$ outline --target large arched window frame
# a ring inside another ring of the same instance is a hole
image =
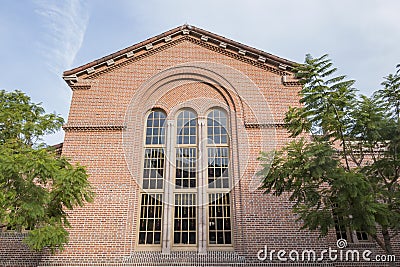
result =
[[[172,184],[174,198],[173,203],[173,235],[172,239],[173,247],[178,248],[182,246],[186,248],[191,247],[196,248],[198,237],[198,199],[197,188],[199,183],[198,158],[198,143],[199,143],[197,114],[191,110],[185,109],[179,111],[176,118],[175,145],[175,160],[173,186]]]
[[[163,212],[165,173],[165,129],[166,113],[161,110],[151,110],[148,114],[146,120],[144,147],[143,164],[140,183],[143,191],[140,195],[140,207],[138,241],[138,245],[160,246],[162,238],[163,218]]]
[[[207,115],[207,185],[208,207],[207,217],[208,227],[208,246],[223,246],[232,244],[231,219],[230,191],[231,185],[231,181],[229,164],[230,160],[230,153],[228,129],[228,118],[226,112],[221,109],[213,108]]]
[[[155,137],[153,133],[160,134],[149,121],[157,117],[154,112],[164,112],[155,110],[150,112],[146,119],[145,145],[142,185],[144,191],[141,196],[139,235],[139,247],[162,249],[165,253],[174,250],[195,250],[199,252],[204,252],[208,250],[231,249],[233,245],[231,228],[231,202],[230,190],[232,183],[230,160],[229,119],[226,111],[219,107],[211,109],[202,116],[198,116],[195,111],[187,108],[178,110],[170,120],[165,121],[162,136]],[[154,164],[151,168],[162,174],[154,178],[155,182],[145,177],[149,172],[146,168],[149,157],[157,163],[157,153],[149,155],[149,151],[163,151],[163,164]],[[149,215],[151,204],[156,211],[161,210],[161,216],[162,231],[153,232],[158,229],[152,224],[159,221],[158,213],[151,218],[145,218],[144,214]],[[158,178],[164,181],[162,188],[159,188]],[[145,236],[151,242],[142,242]],[[148,222],[147,226],[143,228],[142,222]],[[148,140],[164,140],[160,143]],[[161,236],[161,240],[155,239],[154,236]],[[150,197],[154,198],[153,202],[148,202]],[[162,165],[162,170],[158,169]]]

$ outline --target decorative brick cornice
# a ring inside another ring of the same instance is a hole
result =
[[[150,50],[138,56],[129,59],[125,61],[106,68],[98,71],[87,76],[88,79],[92,79],[114,70],[128,65],[134,62],[138,61],[167,49],[171,47],[179,44],[185,41],[189,41],[195,44],[206,48],[213,51],[246,63],[268,71],[282,76],[287,75],[287,71],[283,71],[283,70],[269,64],[266,64],[269,62],[262,62],[257,59],[259,58],[252,58],[250,53],[244,55],[238,52],[232,52],[219,46],[211,44],[207,42],[201,41],[196,39],[191,36],[186,35],[176,39],[175,40],[158,47]],[[299,86],[300,84],[293,82],[282,83],[286,86]]]
[[[284,123],[245,123],[245,128],[279,128],[284,127],[287,125]]]
[[[159,52],[183,41],[186,40],[225,55],[283,76],[290,74],[295,62],[290,61],[226,38],[190,25],[183,25],[159,35],[109,55],[77,68],[64,72],[64,78],[74,91],[84,89],[74,84],[77,77],[82,76],[83,79],[94,78],[106,72],[110,71]],[[295,81],[282,83],[287,86],[299,86]]]
[[[203,42],[198,40],[194,38],[186,37],[185,39],[203,47],[207,48],[211,50],[224,55],[235,59],[252,65],[279,75],[284,75],[288,73],[279,69],[268,64],[270,62],[266,61],[259,61],[257,57],[252,57],[250,53],[247,53],[244,55],[238,51],[236,52],[237,51],[232,52],[231,50],[221,48],[220,46],[213,45],[208,42]]]
[[[64,125],[63,127],[64,131],[121,131],[125,129],[127,127],[123,125]]]
[[[297,82],[283,82],[283,85],[287,87],[297,87],[301,86],[301,83]]]
[[[70,85],[70,86],[72,90],[72,91],[81,90],[89,90],[91,87],[91,85],[81,85],[78,84],[74,85]]]
[[[282,76],[282,81],[283,85],[284,85],[288,87],[298,87],[303,85],[297,80],[293,77],[289,77],[285,75]]]
[[[186,40],[187,36],[186,37],[182,37],[180,38],[162,45],[156,48],[152,48],[151,50],[146,51],[146,52],[134,57],[129,58],[129,59],[118,64],[114,64],[114,65],[104,69],[98,71],[87,76],[87,79],[92,79],[101,76],[101,75],[109,72],[114,70],[128,65],[132,63],[143,59],[150,56],[167,49],[180,43]]]

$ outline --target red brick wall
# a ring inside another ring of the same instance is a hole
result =
[[[255,174],[260,167],[257,157],[260,151],[279,147],[289,141],[288,135],[284,129],[271,127],[259,128],[245,128],[245,123],[281,123],[287,107],[298,105],[298,87],[287,87],[282,82],[281,70],[272,71],[219,48],[208,47],[193,39],[183,37],[164,48],[154,48],[155,52],[128,63],[114,66],[93,74],[80,77],[79,83],[91,86],[89,90],[74,90],[64,141],[63,155],[86,166],[96,194],[95,202],[70,212],[70,221],[72,225],[70,241],[64,252],[53,255],[43,255],[40,265],[124,264],[124,258],[133,255],[136,250],[136,230],[139,205],[139,187],[136,182],[140,174],[140,165],[143,149],[143,126],[146,112],[155,106],[163,108],[169,113],[184,103],[192,101],[200,111],[208,106],[219,105],[229,110],[231,122],[231,145],[234,180],[233,196],[234,246],[237,261],[257,262],[257,251],[267,245],[272,249],[320,249],[337,246],[334,233],[323,239],[318,239],[318,233],[299,230],[300,224],[295,222],[295,217],[290,211],[291,203],[284,197],[279,198],[264,194],[256,188],[258,184]],[[214,63],[210,77],[196,76],[198,62]],[[149,254],[145,254],[130,264],[156,263],[148,260]],[[158,263],[177,262],[188,256],[183,254],[180,259],[160,258]],[[228,80],[242,79],[230,89],[228,83],[223,83],[224,74]],[[181,64],[188,64],[184,73],[173,69]],[[208,263],[224,256],[211,253]],[[182,83],[171,78],[171,73],[175,73]],[[218,71],[214,66],[227,66]],[[0,249],[0,255],[4,255],[4,249]],[[232,67],[231,74],[225,71]],[[210,85],[210,79],[217,82]],[[124,133],[121,126],[127,126]],[[157,85],[160,80],[166,81]]]

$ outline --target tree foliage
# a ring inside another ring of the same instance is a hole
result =
[[[93,196],[85,168],[78,164],[73,165],[65,157],[59,156],[42,142],[43,135],[57,131],[63,123],[63,119],[55,114],[46,114],[43,108],[38,104],[31,103],[30,98],[20,91],[8,92],[1,90],[0,95],[0,227],[5,227],[11,231],[27,231],[27,235],[24,241],[31,248],[39,251],[46,247],[50,248],[53,252],[57,249],[61,249],[68,241],[68,232],[66,228],[70,227],[67,211],[77,206],[83,206],[85,202],[92,201]]]
[[[263,178],[262,188],[267,193],[272,193],[278,196],[285,192],[289,192],[290,200],[294,203],[293,208],[304,228],[320,231],[321,236],[325,236],[338,223],[351,230],[365,231],[389,254],[393,254],[391,241],[400,229],[400,187],[399,183],[400,167],[400,78],[399,71],[384,78],[381,89],[375,92],[372,97],[361,96],[357,97],[353,80],[347,80],[345,76],[335,76],[336,69],[327,55],[317,58],[307,55],[305,63],[295,67],[295,74],[303,85],[300,94],[301,107],[289,108],[285,118],[286,127],[292,137],[298,137],[279,150],[272,153],[262,153],[263,168],[260,174]],[[272,164],[268,164],[273,154]]]

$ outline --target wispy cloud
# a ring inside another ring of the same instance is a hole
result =
[[[62,71],[71,68],[75,58],[83,42],[89,19],[89,14],[87,4],[86,2],[78,0],[55,1],[49,0],[38,0],[34,2],[37,7],[36,12],[41,18],[43,22],[43,28],[44,32],[43,37],[39,42],[39,47],[46,59],[46,63],[51,71],[59,76]]]

